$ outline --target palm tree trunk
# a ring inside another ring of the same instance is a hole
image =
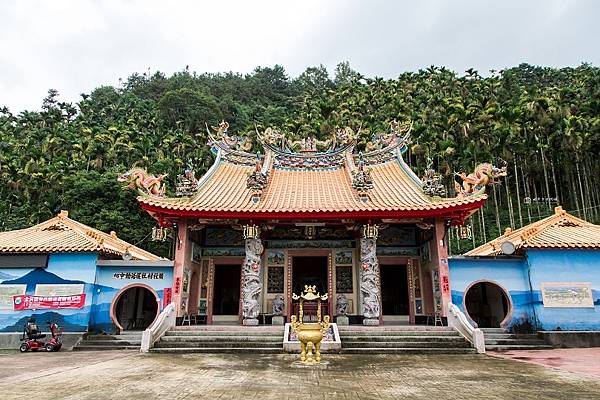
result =
[[[551,199],[549,184],[548,174],[543,149],[540,148],[540,152],[544,177],[546,192],[546,199],[548,206],[548,207],[551,211],[552,208]]]
[[[506,188],[507,200],[507,205],[509,210],[510,224],[512,229],[516,228],[515,227],[515,223],[513,206],[512,202],[511,193],[509,187],[509,182],[510,182],[507,178],[505,188]]]
[[[528,182],[526,179],[525,174],[523,171],[523,166],[521,166],[521,178],[523,182],[523,186],[525,194],[525,195],[529,200],[527,207],[528,222],[529,224],[532,222],[531,211],[531,194],[529,189]]]
[[[580,169],[579,155],[577,153],[576,156],[576,165],[577,175],[579,190],[581,196],[581,200],[583,215],[583,219],[587,220],[586,197],[585,199],[583,188]]]
[[[521,204],[521,196],[519,186],[517,163],[518,158],[516,156],[515,159],[513,163],[514,171],[515,182],[517,199],[516,198],[517,202],[519,221],[520,223],[519,227],[523,227],[523,218]]]

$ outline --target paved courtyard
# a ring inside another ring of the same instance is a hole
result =
[[[23,354],[0,352],[0,399],[13,399],[47,398],[56,399],[184,399],[207,398],[232,399],[425,399],[600,399],[600,379],[594,376],[570,372],[512,360],[480,355],[429,356],[409,355],[363,356],[325,355],[323,363],[315,368],[303,366],[291,355],[142,355],[136,352],[91,352],[31,353]]]

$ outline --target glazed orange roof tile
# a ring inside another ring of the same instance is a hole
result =
[[[395,137],[380,149],[358,155],[353,154],[353,145],[341,146],[331,151],[321,152],[311,149],[297,152],[275,147],[272,142],[264,139],[265,156],[258,156],[242,151],[231,144],[232,140],[213,140],[212,145],[217,157],[212,167],[196,184],[195,192],[189,197],[174,198],[146,195],[138,197],[141,206],[153,215],[171,215],[239,217],[271,216],[308,217],[312,214],[335,216],[341,214],[348,218],[355,216],[384,216],[391,213],[396,216],[415,217],[439,216],[454,214],[463,219],[482,206],[486,199],[486,195],[445,198],[425,194],[422,181],[416,176],[405,162],[402,155],[408,142],[405,138]]]
[[[108,234],[68,218],[68,211],[61,211],[58,216],[29,228],[4,232],[0,232],[0,253],[43,253],[66,252],[96,252],[121,256],[128,251],[134,260],[162,260],[157,256],[118,238],[115,232]]]
[[[568,213],[560,207],[555,207],[555,214],[516,230],[507,229],[504,235],[466,253],[465,256],[494,256],[502,253],[501,246],[504,242],[510,242],[514,245],[516,250],[525,248],[600,249],[600,225],[596,225],[576,217]]]

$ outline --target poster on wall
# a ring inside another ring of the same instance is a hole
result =
[[[8,284],[6,285],[0,285],[0,310],[13,310],[13,296],[24,295],[26,292],[27,284]]]
[[[591,285],[591,283],[587,282],[542,282],[541,285],[542,298],[544,307],[588,307],[593,308],[594,306]]]
[[[26,310],[51,309],[79,309],[84,307],[86,294],[77,294],[79,295],[65,296],[43,296],[21,295],[13,296],[13,310],[17,311]]]
[[[35,288],[35,296],[68,296],[82,294],[84,291],[84,284],[37,284]]]

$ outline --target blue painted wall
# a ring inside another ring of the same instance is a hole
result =
[[[542,330],[600,330],[600,251],[568,249],[567,250],[550,249],[546,250],[528,250],[527,257],[531,267],[531,277],[535,309]],[[551,308],[543,307],[540,284],[544,282],[591,282],[595,308]]]
[[[153,288],[157,293],[160,299],[160,311],[164,306],[164,288],[168,288],[172,287],[173,277],[173,267],[138,267],[98,266],[96,273],[96,286],[94,292],[94,302],[90,322],[90,331],[99,332],[113,333],[115,329],[110,318],[110,308],[113,300],[119,290],[128,285],[133,284],[145,284]],[[144,274],[162,274],[162,279],[138,278],[138,274],[134,279],[123,279],[115,278],[115,274],[121,273]]]
[[[464,297],[466,289],[474,282],[484,280],[494,282],[509,292],[513,306],[511,318],[506,327],[510,329],[516,325],[531,324],[535,323],[531,295],[527,278],[527,264],[525,259],[463,258],[449,258],[449,264],[450,282],[452,298],[452,302],[460,308],[468,316],[464,304]]]
[[[14,283],[27,284],[26,294],[31,295],[35,294],[35,286],[39,283],[47,283],[84,284],[84,291],[86,298],[84,307],[80,309],[40,310],[35,311],[31,310],[16,311],[0,309],[0,332],[21,332],[28,317],[35,314],[38,322],[45,329],[45,321],[57,322],[63,327],[65,332],[82,332],[87,330],[92,306],[97,254],[93,253],[67,253],[65,254],[53,254],[49,255],[47,268],[3,268],[0,264],[0,285]]]

